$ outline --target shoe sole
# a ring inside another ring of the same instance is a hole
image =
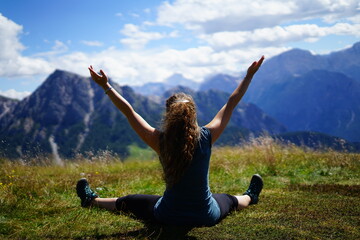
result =
[[[88,184],[88,182],[86,178],[81,178],[83,179],[80,179],[77,183],[76,189],[78,197],[79,196],[80,197],[79,193],[78,193],[80,189],[84,188],[85,187],[83,186]]]
[[[256,177],[260,180],[262,187],[263,185],[263,181],[262,177],[258,174],[255,174],[251,177]]]

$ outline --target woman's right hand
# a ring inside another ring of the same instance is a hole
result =
[[[106,88],[108,83],[108,79],[106,75],[103,70],[100,70],[100,75],[96,72],[94,70],[92,66],[91,66],[87,69],[89,69],[92,79],[99,85],[104,88]]]

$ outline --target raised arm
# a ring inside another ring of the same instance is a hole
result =
[[[226,104],[223,106],[210,123],[205,126],[210,130],[212,137],[212,143],[214,143],[220,136],[227,125],[231,117],[232,113],[234,109],[240,101],[245,93],[254,75],[260,67],[264,59],[263,55],[260,60],[253,62],[251,66],[248,68],[247,73],[245,77],[238,86],[233,92],[229,98]]]
[[[144,142],[148,145],[159,154],[159,133],[156,129],[151,126],[134,110],[129,102],[124,98],[109,84],[108,79],[105,73],[100,69],[100,75],[94,71],[93,67],[90,65],[89,69],[92,79],[99,85],[103,88],[105,92],[110,98],[113,103],[126,117],[131,126]]]

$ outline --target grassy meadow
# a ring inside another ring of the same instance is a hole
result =
[[[117,197],[133,193],[150,194],[161,194],[164,190],[160,165],[155,156],[147,151],[142,151],[133,147],[128,161],[121,161],[107,152],[98,156],[78,157],[74,160],[65,162],[64,166],[56,166],[47,159],[11,162],[0,158],[0,239],[179,239],[360,239],[360,154],[305,150],[291,145],[287,146],[280,145],[267,138],[259,138],[241,147],[219,147],[213,149],[210,172],[210,181],[212,192],[217,193],[242,194],[246,189],[253,173],[262,174],[264,181],[264,187],[259,203],[229,216],[216,226],[209,228],[197,228],[192,230],[185,236],[180,237],[178,233],[168,233],[146,227],[141,223],[121,214],[116,214],[99,209],[85,209],[80,207],[80,203],[75,191],[76,181],[82,177],[88,178],[92,188],[96,190],[101,197]]]

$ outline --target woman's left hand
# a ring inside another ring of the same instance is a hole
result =
[[[253,62],[251,66],[248,68],[246,77],[251,79],[255,74],[258,70],[262,64],[264,60],[264,56],[262,56],[259,61],[257,61]]]
[[[87,69],[89,69],[92,79],[99,85],[104,88],[105,87],[106,87],[108,82],[108,78],[102,69],[101,71],[100,69],[100,75],[96,72],[94,70],[92,66],[91,66]]]

